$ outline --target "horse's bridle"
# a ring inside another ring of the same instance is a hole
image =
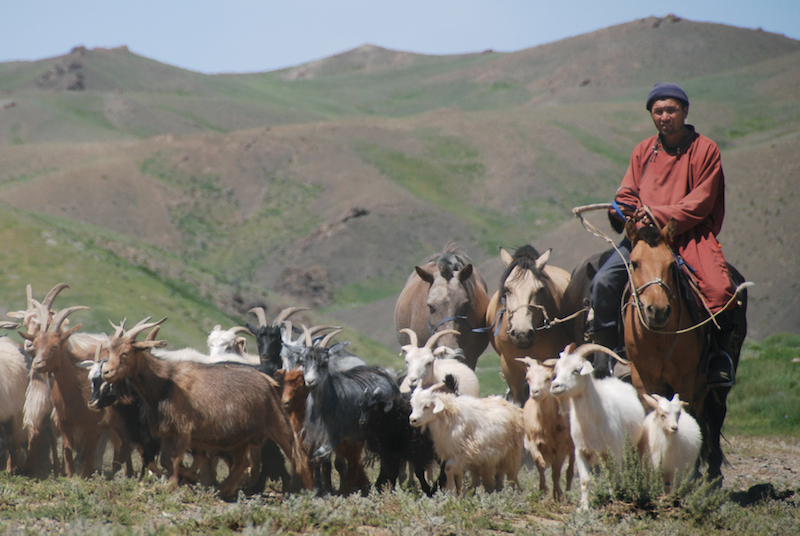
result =
[[[511,319],[516,312],[522,309],[530,309],[532,308],[541,310],[542,316],[542,326],[534,326],[535,331],[540,331],[550,329],[553,325],[547,311],[546,307],[542,305],[530,303],[524,304],[512,310],[509,310],[506,305],[506,299],[503,295],[500,300],[503,305],[503,310],[507,312],[508,316],[507,327],[506,333],[510,335],[511,329]]]

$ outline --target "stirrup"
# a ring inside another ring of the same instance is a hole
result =
[[[723,350],[715,350],[710,353],[706,360],[706,368],[705,372],[707,384],[712,387],[731,387],[735,384],[734,369],[733,361],[729,354]],[[714,362],[718,363],[715,367]]]

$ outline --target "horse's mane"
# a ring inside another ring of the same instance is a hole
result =
[[[516,266],[521,268],[516,277],[522,277],[525,271],[531,271],[535,278],[542,280],[546,280],[550,278],[542,271],[536,268],[536,261],[540,256],[539,252],[531,245],[523,245],[515,251],[512,257],[512,261],[505,269],[500,280],[500,292],[503,293],[504,286],[507,279]]]
[[[644,241],[649,247],[653,248],[658,246],[663,243],[663,238],[659,230],[654,226],[646,226],[638,229],[638,239]]]
[[[441,276],[448,281],[452,278],[454,273],[461,270],[467,265],[472,263],[471,259],[462,249],[453,243],[448,243],[442,252],[431,256],[426,260],[426,264],[435,264]],[[474,295],[477,279],[474,273],[464,283],[470,296]]]

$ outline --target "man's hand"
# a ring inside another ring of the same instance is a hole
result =
[[[640,222],[644,225],[653,225],[654,223],[651,218],[649,214],[649,206],[644,205],[636,209],[636,210],[633,214],[633,219]]]

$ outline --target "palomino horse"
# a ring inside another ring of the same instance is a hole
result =
[[[712,479],[721,476],[722,452],[720,444],[720,434],[726,411],[726,400],[730,387],[709,387],[706,382],[706,363],[701,364],[703,357],[708,351],[708,330],[706,326],[682,332],[696,323],[678,283],[679,268],[675,257],[669,246],[675,232],[675,221],[670,221],[660,233],[654,226],[637,229],[635,222],[629,221],[626,225],[626,233],[632,244],[630,259],[631,290],[623,312],[625,347],[632,366],[632,383],[641,393],[655,393],[669,397],[676,393],[691,405],[691,412],[697,419],[703,432],[703,446],[700,457],[708,463],[707,476]],[[746,292],[740,295],[742,305],[736,309],[736,342],[732,358],[734,371],[738,363],[740,349],[746,330]],[[731,275],[741,280],[740,275],[731,266]]]
[[[493,347],[500,357],[503,374],[508,384],[514,401],[522,405],[526,397],[526,365],[516,359],[522,357],[528,357],[542,361],[556,356],[571,341],[563,325],[551,326],[551,322],[561,316],[561,300],[570,278],[570,274],[561,268],[545,265],[549,260],[551,249],[540,255],[534,247],[527,245],[518,249],[513,256],[501,247],[501,257],[506,267],[501,279],[500,288],[493,296],[487,309],[487,323],[495,326],[491,341]]]
[[[459,335],[449,334],[439,338],[439,344],[456,350],[456,357],[474,370],[478,359],[488,345],[489,338],[485,322],[486,309],[489,300],[485,282],[464,253],[452,244],[448,244],[441,254],[433,256],[422,266],[416,266],[415,271],[409,276],[396,304],[394,314],[395,328],[400,346],[409,344],[410,340],[402,330],[408,328],[415,332],[421,345],[437,331],[456,330]]]

